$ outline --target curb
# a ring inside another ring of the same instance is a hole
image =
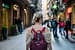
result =
[[[70,36],[68,40],[73,43],[75,43],[75,39],[74,39]]]

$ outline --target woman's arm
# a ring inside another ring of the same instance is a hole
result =
[[[28,29],[26,35],[26,45],[30,45],[28,44],[30,43],[32,38],[31,37],[31,29]]]
[[[49,30],[47,29],[49,28],[46,28],[44,34],[45,39],[48,44],[47,43],[47,48],[48,50],[52,50],[51,41],[51,34]]]
[[[48,28],[46,28],[44,34],[45,39],[47,43],[51,43],[51,34]]]

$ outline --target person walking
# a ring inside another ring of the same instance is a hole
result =
[[[51,23],[52,19],[51,19],[47,22],[47,26],[50,30],[50,32],[52,32],[52,28]]]
[[[59,33],[62,35],[60,36],[65,35],[64,29],[65,27],[65,22],[61,19],[59,22]]]
[[[18,17],[17,22],[18,31],[21,33],[23,32],[22,24],[22,20],[23,19],[19,18]]]
[[[27,49],[25,50],[28,50],[30,47],[30,50],[47,50],[48,47],[50,49],[48,50],[52,50],[51,41],[51,35],[48,29],[49,28],[47,28],[42,25],[43,17],[42,19],[42,14],[37,13],[34,17],[33,20],[32,24],[33,23],[35,24],[33,25],[29,28],[28,29],[26,35],[26,44],[27,48],[26,46]]]
[[[58,38],[57,31],[58,21],[57,23],[56,18],[53,18],[51,22],[51,25],[53,29],[53,32],[54,38]]]
[[[71,24],[70,19],[67,19],[66,22],[66,27],[65,25],[66,33],[66,39],[68,39],[68,31],[71,30]]]

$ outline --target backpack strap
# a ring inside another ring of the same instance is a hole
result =
[[[45,30],[45,27],[43,27],[41,31],[42,34]]]
[[[31,31],[32,32],[37,33],[33,27]]]
[[[45,27],[43,27],[42,30],[37,30],[41,32],[39,33],[43,33],[45,31]],[[32,32],[34,32],[36,34],[37,33],[33,27],[31,31]]]

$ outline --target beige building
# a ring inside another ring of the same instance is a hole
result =
[[[48,20],[50,18],[48,17],[52,15],[52,10],[51,12],[52,2],[53,4],[54,0],[42,0],[42,8],[44,19],[44,20]]]
[[[2,32],[3,28],[6,28],[7,30],[6,34],[8,35],[15,34],[16,34],[17,30],[16,32],[17,28],[15,26],[15,21],[16,23],[15,18],[20,18],[22,21],[22,27],[25,28],[31,24],[32,16],[32,14],[31,9],[26,5],[29,4],[25,1],[26,2],[25,5],[23,1],[19,1],[17,2],[16,0],[12,2],[9,0],[9,4],[6,0],[3,4],[2,1],[3,0],[0,0],[0,33],[4,33]],[[11,31],[12,28],[14,33],[12,33],[12,29]],[[19,5],[19,3],[20,3],[20,4]],[[13,27],[14,27],[14,28],[13,29]]]

